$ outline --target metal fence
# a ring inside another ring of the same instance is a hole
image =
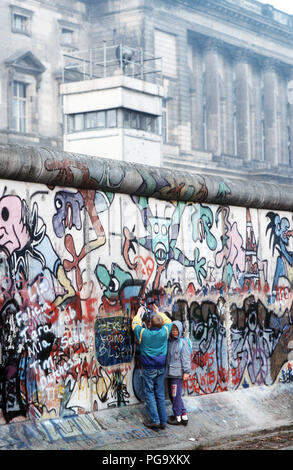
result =
[[[62,58],[63,62],[62,73],[63,82],[68,82],[86,80],[98,78],[103,78],[115,75],[124,75],[158,84],[162,84],[162,58],[153,56],[145,51],[141,48],[134,48],[121,44],[109,46],[104,42],[103,47],[67,53],[64,53]]]

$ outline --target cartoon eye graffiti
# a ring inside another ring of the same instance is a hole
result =
[[[1,216],[4,221],[7,221],[9,217],[9,209],[8,211],[7,207],[3,207],[2,209]]]
[[[120,285],[118,279],[114,277],[111,278],[111,279],[108,287],[110,292],[117,292],[119,289]]]
[[[257,325],[257,315],[255,311],[251,311],[248,318],[248,325],[250,330],[253,331],[256,329]]]
[[[156,224],[154,224],[153,229],[155,234],[158,234],[159,232],[159,226],[156,222]]]
[[[162,225],[161,230],[162,235],[165,236],[167,235],[167,229],[166,225]]]
[[[58,198],[56,198],[55,201],[55,205],[56,209],[61,209],[63,205],[62,201]]]

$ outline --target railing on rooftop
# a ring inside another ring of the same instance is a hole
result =
[[[87,80],[98,78],[103,78],[115,75],[124,75],[158,84],[162,84],[162,58],[153,56],[145,51],[141,48],[134,48],[121,44],[108,46],[105,41],[103,47],[67,53],[64,53],[62,57],[63,62],[62,73],[62,78],[63,82],[69,82]]]

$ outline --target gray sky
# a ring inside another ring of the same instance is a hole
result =
[[[279,10],[293,15],[293,0],[257,0],[260,2],[265,4],[269,4],[273,6],[277,9]]]

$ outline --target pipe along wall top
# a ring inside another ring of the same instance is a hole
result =
[[[245,207],[287,210],[292,210],[293,204],[292,186],[261,182],[250,178],[245,180],[224,178],[210,175],[197,174],[160,167],[156,167],[60,151],[49,148],[10,144],[0,145],[0,178],[28,182],[42,183],[51,186],[64,186],[82,189],[96,189],[168,200],[177,200],[225,205],[232,205]]]

